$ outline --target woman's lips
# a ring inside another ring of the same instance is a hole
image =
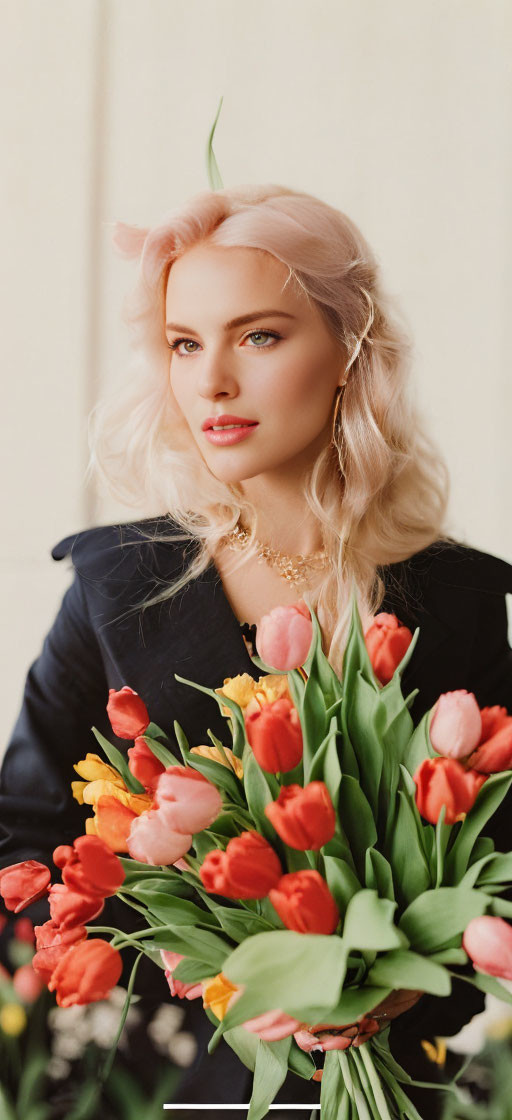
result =
[[[210,428],[203,433],[211,443],[224,446],[237,443],[244,439],[260,425],[256,423],[250,425],[246,425],[234,428],[229,428],[223,431],[214,431]]]

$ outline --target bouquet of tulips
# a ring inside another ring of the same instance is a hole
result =
[[[72,782],[74,797],[95,809],[83,836],[53,853],[64,880],[51,886],[49,869],[31,860],[0,871],[0,890],[8,907],[16,911],[48,892],[51,919],[38,928],[34,964],[62,1006],[104,998],[121,975],[120,949],[133,945],[163,967],[173,996],[201,999],[213,1026],[210,1053],[222,1036],[255,1076],[248,1120],[261,1120],[289,1072],[320,1082],[321,1120],[419,1118],[405,1090],[412,1079],[393,1059],[388,1043],[390,1020],[427,992],[450,999],[452,968],[466,964],[466,982],[512,1003],[512,996],[496,977],[512,977],[512,903],[500,896],[512,882],[512,853],[497,853],[491,840],[480,834],[512,784],[512,718],[502,706],[482,709],[466,689],[443,694],[415,727],[409,710],[417,691],[402,695],[400,679],[418,639],[392,614],[380,613],[364,635],[355,592],[341,681],[324,655],[317,616],[305,601],[271,611],[258,625],[256,666],[265,673],[257,681],[245,673],[212,690],[174,674],[181,681],[213,697],[226,719],[229,747],[208,730],[211,745],[189,745],[179,722],[173,723],[180,759],[163,731],[150,720],[144,702],[130,687],[110,691],[107,709],[116,736],[134,741],[126,757],[93,728],[108,762],[91,753],[75,767],[81,780]],[[132,934],[88,923],[99,916],[107,896],[115,894],[140,913],[140,929]]]

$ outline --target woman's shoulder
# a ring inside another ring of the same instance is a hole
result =
[[[455,607],[454,595],[466,602],[471,601],[474,595],[504,596],[512,591],[512,564],[503,558],[475,547],[467,542],[450,537],[440,537],[423,549],[407,558],[379,568],[379,573],[385,584],[387,601],[399,614],[399,608],[409,608],[430,613],[442,612],[448,605]]]
[[[81,530],[63,538],[51,550],[52,559],[59,561],[69,556],[76,572],[87,581],[120,580],[124,583],[133,579],[145,578],[151,573],[157,578],[171,578],[181,565],[185,545],[190,542],[190,537],[184,534],[183,529],[167,515],[101,525]]]

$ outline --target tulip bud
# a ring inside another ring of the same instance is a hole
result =
[[[61,1008],[77,1004],[81,1005],[107,998],[111,990],[119,981],[122,971],[122,960],[119,952],[110,943],[98,938],[93,938],[71,947],[61,959],[54,970],[48,986],[50,991],[55,991],[57,1003]]]
[[[512,926],[500,917],[485,915],[471,920],[466,928],[462,941],[462,946],[473,962],[477,970],[512,981]]]
[[[479,707],[474,694],[464,689],[460,689],[442,694],[435,705],[429,731],[431,744],[435,751],[444,756],[456,759],[466,758],[474,749],[480,740],[482,729],[482,721]]]
[[[249,830],[236,837],[232,838],[228,843],[226,850],[214,849],[207,853],[199,870],[201,880],[207,891],[237,899],[266,897],[271,887],[278,883],[282,874],[281,864],[271,845],[256,830]]]
[[[222,810],[222,798],[216,786],[200,772],[191,767],[179,766],[174,765],[167,768],[160,776],[157,783],[155,795],[155,805],[157,809],[165,809],[166,817],[169,826],[173,831],[194,834],[210,826]]]
[[[287,928],[303,933],[333,934],[339,921],[339,911],[326,882],[317,870],[303,870],[283,875],[275,887],[268,892],[272,905]]]
[[[292,605],[276,607],[261,618],[256,630],[256,643],[259,656],[268,665],[281,672],[287,672],[300,666],[306,661],[312,641],[313,627],[310,611],[303,599]]]
[[[375,675],[381,684],[385,685],[392,679],[397,667],[402,660],[412,640],[413,635],[409,629],[400,623],[396,615],[385,612],[380,612],[374,618],[373,622],[365,634],[365,641]]]
[[[420,815],[433,824],[437,823],[442,806],[446,807],[444,822],[450,825],[464,818],[473,806],[479,791],[487,777],[472,770],[466,770],[456,759],[442,757],[426,758],[419,765],[414,775],[414,780],[417,786],[415,799]]]
[[[289,846],[299,850],[318,850],[334,836],[336,822],[336,815],[328,789],[323,781],[314,781],[303,787],[294,783],[282,787],[277,800],[266,805],[264,812],[283,841]]]
[[[488,774],[512,769],[512,717],[504,706],[494,706],[481,709],[482,731],[480,741],[477,748],[468,760],[468,764],[478,772]]]
[[[287,698],[283,697],[275,701],[247,711],[245,717],[245,727],[248,740],[258,763],[264,770],[274,773],[287,771],[295,768],[302,759],[303,749],[302,731],[297,710]]]
[[[146,706],[140,696],[129,686],[124,686],[119,690],[109,689],[109,698],[106,709],[114,734],[120,738],[134,740],[139,736],[143,735],[149,725],[150,721]]]
[[[165,771],[165,766],[153,753],[151,749],[147,744],[142,736],[138,736],[135,740],[133,747],[128,748],[127,752],[129,761],[128,765],[131,772],[134,776],[144,787],[149,793],[153,794],[159,777]]]

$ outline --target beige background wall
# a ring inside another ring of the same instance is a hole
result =
[[[3,171],[0,181],[2,309],[2,587],[4,630],[0,666],[4,729],[11,727],[18,709],[26,670],[37,653],[70,578],[69,568],[50,559],[50,548],[62,537],[91,524],[130,519],[135,512],[87,493],[82,482],[86,456],[86,416],[105,383],[127,359],[127,338],[121,322],[122,298],[132,285],[133,267],[113,257],[108,225],[118,218],[145,225],[207,184],[205,145],[222,94],[224,101],[214,143],[224,185],[272,180],[310,191],[345,211],[358,223],[377,253],[387,286],[400,301],[414,338],[416,388],[452,474],[452,531],[473,545],[512,560],[510,417],[512,409],[508,326],[511,302],[511,188],[510,104],[512,81],[509,55],[512,9],[505,0],[269,0],[0,0],[0,119]]]

